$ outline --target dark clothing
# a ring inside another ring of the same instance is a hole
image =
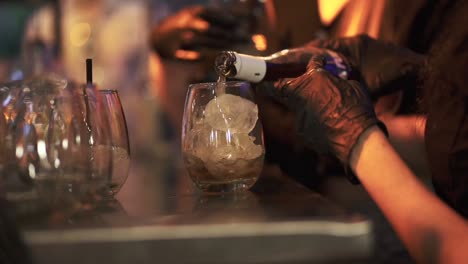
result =
[[[432,176],[432,181],[437,194],[446,202],[461,214],[468,218],[468,98],[451,98],[447,96],[439,100],[435,108],[430,110],[426,126],[426,143],[427,155],[431,170]]]
[[[391,0],[386,3],[379,39],[393,42],[429,56],[429,65],[422,71],[421,84],[417,89],[405,89],[402,105],[399,114],[413,113],[421,111],[427,114],[427,122],[425,134],[425,139],[428,162],[431,171],[434,188],[439,197],[465,217],[468,217],[468,71],[468,1],[462,0]],[[421,97],[423,104],[419,104]]]
[[[402,104],[399,113],[403,114],[423,111],[427,116],[425,139],[428,162],[431,171],[434,188],[439,197],[461,214],[468,218],[468,81],[467,77],[468,61],[468,1],[462,0],[392,0],[386,2],[385,10],[379,39],[390,41],[409,48],[415,51],[429,56],[429,64],[421,76],[421,85],[416,89],[409,89],[405,90]],[[422,106],[418,103],[422,97]]]
[[[429,54],[436,42],[439,35],[444,28],[442,21],[446,20],[454,8],[457,1],[449,0],[414,0],[410,1],[404,0],[387,0],[383,17],[379,39],[392,42],[405,47],[422,54]],[[403,94],[402,101],[398,110],[398,114],[409,114],[420,111],[418,102],[423,93],[423,87],[417,86],[412,89],[404,89]]]
[[[444,9],[444,14],[437,16],[439,21],[433,21],[430,25],[437,25],[437,30],[433,30],[433,41],[429,52],[430,62],[425,74],[423,87],[425,108],[427,113],[427,120],[425,136],[427,156],[432,175],[432,180],[436,193],[447,203],[463,216],[468,218],[468,76],[466,72],[468,68],[468,32],[467,28],[468,22],[468,1],[454,1]]]
[[[387,0],[385,8],[382,26],[379,38],[383,40],[390,41],[429,56],[429,62],[427,67],[421,67],[421,85],[416,89],[406,89],[403,104],[400,114],[423,112],[428,115],[425,137],[428,162],[431,171],[434,188],[439,197],[463,216],[468,217],[468,58],[468,1],[462,0]],[[265,143],[267,148],[271,150],[266,157],[268,161],[278,162],[286,173],[311,188],[317,188],[327,176],[341,170],[333,158],[323,159],[316,154],[301,150],[291,149],[276,145],[265,134]],[[424,108],[418,103],[422,97]]]

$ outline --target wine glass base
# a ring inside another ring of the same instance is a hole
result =
[[[196,185],[202,192],[207,193],[226,193],[241,192],[249,190],[253,186],[257,180],[257,177],[250,178],[246,178],[227,182],[208,182],[210,181],[202,182],[197,182]]]

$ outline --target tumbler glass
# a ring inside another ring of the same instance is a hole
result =
[[[89,139],[88,143],[89,149],[90,171],[87,173],[89,180],[93,182],[95,196],[91,199],[96,200],[101,200],[107,198],[109,194],[108,182],[112,175],[113,166],[112,137],[109,119],[109,113],[106,109],[102,95],[96,87],[87,85],[82,91],[87,91],[82,95],[84,102],[85,113],[84,116],[86,125],[89,132]]]
[[[31,80],[19,81],[3,85],[0,89],[1,108],[0,129],[0,191],[4,193],[7,199],[15,204],[20,215],[46,210],[75,209],[81,205],[92,205],[100,195],[110,174],[112,158],[111,152],[99,146],[108,146],[110,132],[107,116],[99,99],[99,94],[90,89],[75,86],[54,78],[36,78]]]
[[[36,177],[36,183],[41,197],[48,198],[54,210],[62,208],[73,211],[94,207],[99,200],[103,198],[107,178],[111,173],[112,156],[110,150],[103,146],[108,146],[110,132],[107,117],[103,111],[103,105],[99,99],[99,94],[91,91],[84,92],[85,90],[78,87],[70,87],[61,91],[50,100],[50,110],[47,123],[42,134],[37,140],[37,155],[40,160]]]
[[[42,79],[41,86],[37,79],[26,82],[18,81],[2,85],[0,94],[2,109],[2,118],[0,118],[0,139],[1,143],[0,152],[0,186],[5,195],[6,199],[16,204],[18,214],[42,211],[48,207],[52,192],[41,193],[38,187],[43,176],[52,177],[50,171],[52,167],[42,158],[45,151],[44,131],[48,123],[48,117],[51,110],[50,101],[54,95],[43,92],[39,88],[50,85],[54,89],[51,84]]]
[[[189,175],[197,187],[204,192],[233,192],[247,190],[256,182],[262,170],[264,158],[264,148],[262,126],[258,116],[258,108],[254,101],[254,95],[249,83],[233,81],[222,84],[218,83],[202,83],[190,85],[186,99],[183,122],[182,139],[182,151],[185,167]],[[221,90],[219,85],[223,85]]]
[[[114,195],[118,192],[125,182],[127,178],[130,166],[130,149],[128,133],[126,121],[120,98],[117,90],[111,90],[104,89],[99,90],[103,104],[103,109],[107,114],[109,122],[110,134],[110,147],[112,154],[112,173],[110,178],[108,181],[110,194]]]

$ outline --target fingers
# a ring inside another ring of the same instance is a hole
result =
[[[213,38],[213,37],[200,34],[192,33],[194,34],[187,35],[190,37],[186,37],[182,43],[180,47],[181,49],[192,50],[197,50],[205,48],[211,49],[215,49],[219,50],[229,48],[227,47],[232,47],[232,41],[231,41],[227,39],[223,39]]]
[[[232,41],[241,42],[248,42],[250,39],[248,32],[246,30],[242,30],[242,24],[247,23],[246,17],[238,14],[236,15],[228,10],[221,9],[215,8],[205,8],[199,12],[198,17],[200,19],[207,22],[210,26],[205,30],[198,31],[201,33],[211,36],[220,38],[224,38]]]
[[[237,18],[231,13],[225,10],[214,8],[205,8],[199,12],[198,16],[208,22],[214,24],[218,25],[223,28],[232,29],[238,26],[239,22],[238,18]]]
[[[226,49],[231,49],[238,45],[245,45],[252,42],[248,33],[246,30],[241,30],[240,24],[245,20],[242,16],[237,16],[228,10],[198,6],[194,6],[183,10],[165,19],[153,29],[150,36],[151,46],[161,57],[168,58],[175,58],[185,60],[199,60],[204,58],[204,53],[210,53]]]
[[[314,54],[310,59],[308,65],[307,70],[308,68],[307,72],[311,72],[323,70],[323,68],[326,62],[326,58],[323,56],[319,54]]]
[[[191,29],[198,32],[203,32],[207,31],[210,27],[210,23],[205,20],[198,18],[194,18],[194,19],[190,21],[190,25],[186,28],[189,29]]]
[[[308,64],[306,73],[296,78],[287,78],[278,80],[274,85],[274,89],[269,90],[271,96],[273,96],[286,105],[290,104],[294,104],[294,102],[289,102],[291,98],[290,97],[306,87],[306,82],[310,82],[314,79],[314,75],[319,72],[324,71],[325,58],[321,55],[315,54],[310,59]]]
[[[345,57],[352,66],[354,71],[354,78],[360,80],[366,87],[374,100],[381,96],[389,94],[399,90],[410,89],[415,89],[420,73],[426,63],[426,57],[416,53],[404,47],[396,45],[392,43],[374,39],[366,35],[358,35],[352,37],[313,41],[306,46],[315,46],[336,51]]]
[[[226,30],[226,29],[214,24],[210,24],[210,25],[207,29],[203,31],[199,31],[200,33],[217,39],[228,40],[230,41],[232,46],[233,43],[244,44],[251,42],[251,39],[248,33],[246,32],[239,31],[235,30]]]

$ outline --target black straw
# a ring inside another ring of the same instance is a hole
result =
[[[93,59],[89,58],[87,59],[86,60],[86,82],[88,85],[92,85],[93,84],[92,67],[92,60]]]
[[[83,85],[83,94],[85,97],[85,101],[84,99],[86,110],[85,117],[86,121],[86,125],[88,129],[88,131],[92,131],[90,120],[90,109],[88,100],[89,100],[87,93],[87,88],[92,88],[93,83],[92,72],[92,60],[93,59],[90,58],[86,59],[86,85]]]

